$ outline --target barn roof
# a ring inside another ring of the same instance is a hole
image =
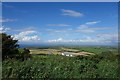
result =
[[[68,55],[73,55],[73,53],[71,52],[63,52],[63,54]]]

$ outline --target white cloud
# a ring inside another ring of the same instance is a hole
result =
[[[83,24],[78,27],[77,28],[76,32],[89,33],[93,33],[100,30],[109,30],[113,28],[107,27],[92,27],[89,25],[93,25],[99,23],[101,21],[93,21],[91,22],[87,22],[84,24]]]
[[[23,36],[34,33],[38,33],[35,31],[31,31],[33,30],[29,31],[24,31],[19,33],[19,36]]]
[[[65,27],[70,26],[72,25],[64,24],[49,24],[46,26],[54,26]]]
[[[21,41],[28,42],[30,42],[35,41],[33,42],[40,40],[40,38],[36,35],[32,36],[24,36]]]
[[[93,33],[97,31],[98,30],[104,30],[109,28],[105,27],[90,27],[90,25],[93,25],[98,23],[102,21],[92,21],[90,22],[86,22],[86,23],[81,25],[78,27],[76,28],[78,29],[72,29],[70,28],[62,30],[46,29],[48,30],[46,31],[53,32],[66,32],[70,31],[75,32],[90,33]],[[69,26],[71,25],[61,24],[50,24],[47,26]]]
[[[80,25],[80,27],[90,27],[88,26],[96,24],[102,21],[90,21],[92,22],[87,22],[84,24]]]
[[[62,33],[72,31],[74,30],[72,28],[68,28],[66,29],[46,29],[46,31],[50,32],[54,33],[52,32]]]
[[[6,19],[2,18],[0,18],[0,23],[5,22],[12,22],[17,21],[15,19],[11,19],[7,18]]]
[[[61,42],[65,41],[61,38],[57,38],[59,39],[48,40],[47,42]]]
[[[68,42],[74,43],[78,43],[82,42],[80,43],[87,42],[98,42],[98,40],[94,39],[91,38],[91,37],[87,37],[84,39],[80,39],[76,40],[72,39],[70,40],[66,40],[62,38],[55,39],[51,40],[49,40],[46,42],[52,43],[65,42],[69,43]]]
[[[38,33],[39,32],[35,31],[29,30],[31,31],[25,31],[18,33],[20,34],[16,34],[13,36],[15,40],[16,39],[17,39],[21,42],[36,42],[40,40],[40,36],[39,38]]]
[[[118,34],[112,34],[114,35],[108,34],[99,34],[93,37],[87,36],[85,38],[74,40],[75,39],[66,40],[62,38],[55,39],[51,40],[49,40],[46,42],[53,43],[65,42],[70,43],[107,43],[118,42]]]
[[[1,26],[0,29],[0,33],[3,33],[8,31],[12,29],[8,28],[7,28],[3,26]]]
[[[89,27],[85,25],[80,25],[82,26],[78,27],[79,28],[75,31],[85,33],[92,33],[96,31],[92,28],[89,28]]]
[[[85,23],[87,25],[91,25],[99,23],[101,21],[94,21]]]
[[[29,29],[25,29],[21,30],[23,29],[17,31],[20,31],[19,34],[12,35],[13,38],[19,40],[21,42],[36,42],[40,40],[40,37],[37,35],[40,33],[36,32],[38,31],[32,30],[28,28]],[[13,29],[7,28],[3,26],[1,27],[0,28],[0,33],[4,33],[8,31],[15,31]]]
[[[117,42],[118,42],[118,33],[111,33],[107,34],[98,34],[97,37],[98,38],[104,41]]]
[[[64,13],[62,15],[74,17],[79,17],[83,16],[83,14],[79,12],[72,10],[61,9],[61,11]]]
[[[97,39],[92,38],[87,36],[86,38],[82,39],[80,39],[80,42],[99,42],[99,40]]]
[[[89,33],[93,33],[97,31],[104,30],[109,30],[113,28],[105,27],[90,27],[85,25],[81,25],[81,26],[77,28],[76,32]]]

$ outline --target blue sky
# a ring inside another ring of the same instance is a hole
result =
[[[33,2],[15,3],[9,2],[11,3],[3,3],[2,9],[2,17],[0,21],[3,25],[0,29],[2,31],[12,35],[15,39],[18,39],[20,43],[24,43],[28,44],[35,43],[39,44],[42,43],[55,43],[53,44],[61,43],[86,44],[97,44],[95,45],[101,44],[105,44],[107,45],[112,44],[116,44],[118,35],[117,36],[118,28],[118,7],[117,3],[109,2],[89,2],[91,3],[83,2],[60,2],[62,3],[55,2],[57,3],[49,2],[51,3],[44,2],[46,3],[40,2],[37,3]]]

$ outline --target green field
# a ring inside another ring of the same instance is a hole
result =
[[[57,52],[64,49],[66,51],[71,51],[75,52],[82,51],[94,53],[96,55],[82,56],[70,57],[59,55],[52,54],[50,55],[43,54],[43,53],[47,53],[45,52],[44,51],[41,56],[41,54],[31,54],[32,56],[31,58],[24,61],[17,60],[13,59],[8,59],[4,61],[3,60],[2,67],[2,74],[3,78],[36,78],[39,80],[39,78],[48,78],[46,79],[53,78],[117,78],[118,76],[118,55],[117,50],[119,50],[115,47],[65,47],[63,48],[53,49]],[[41,49],[41,51],[44,50],[54,50],[50,48],[48,49]],[[38,49],[39,51],[40,53],[40,49]],[[37,48],[36,49],[37,51]]]

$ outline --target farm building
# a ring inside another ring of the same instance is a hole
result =
[[[66,56],[73,57],[73,53],[69,52],[62,52],[61,55]]]

